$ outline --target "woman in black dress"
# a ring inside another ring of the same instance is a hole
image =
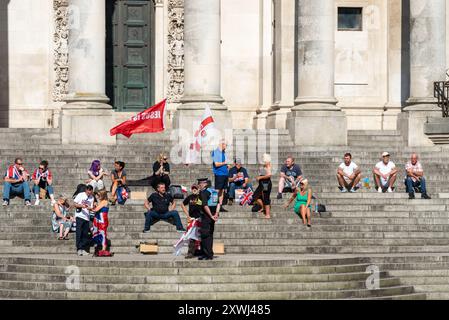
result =
[[[270,214],[271,208],[271,200],[270,196],[272,187],[271,174],[272,176],[271,157],[269,154],[264,154],[263,159],[264,165],[259,170],[259,175],[256,179],[258,180],[259,184],[254,194],[253,201],[259,205],[262,209],[258,212],[264,212],[266,220],[271,218]]]

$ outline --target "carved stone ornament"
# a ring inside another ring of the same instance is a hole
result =
[[[63,101],[68,93],[69,70],[68,43],[69,32],[68,23],[68,16],[69,0],[53,0],[54,16],[55,27],[53,43],[54,41],[54,66],[55,78],[52,95],[54,101]]]
[[[184,93],[184,0],[168,0],[168,58],[168,78],[167,99],[171,102],[179,102]]]

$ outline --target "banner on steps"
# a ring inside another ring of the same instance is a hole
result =
[[[164,100],[132,117],[131,119],[124,122],[115,127],[110,130],[110,136],[121,134],[129,138],[134,134],[143,133],[155,133],[165,131],[164,116],[165,109],[166,103],[166,98]]]

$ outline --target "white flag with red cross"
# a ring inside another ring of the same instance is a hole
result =
[[[212,113],[208,105],[207,106],[201,120],[198,130],[196,130],[194,134],[193,141],[190,145],[187,157],[186,164],[199,164],[201,156],[201,149],[204,143],[206,143],[210,137],[211,130],[215,128],[215,122],[213,118]]]

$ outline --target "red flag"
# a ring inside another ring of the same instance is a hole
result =
[[[129,138],[130,138],[132,134],[141,133],[155,133],[160,132],[165,130],[164,117],[164,113],[166,102],[166,98],[164,100],[144,111],[140,113],[128,120],[111,129],[110,134],[111,136],[121,134]]]

